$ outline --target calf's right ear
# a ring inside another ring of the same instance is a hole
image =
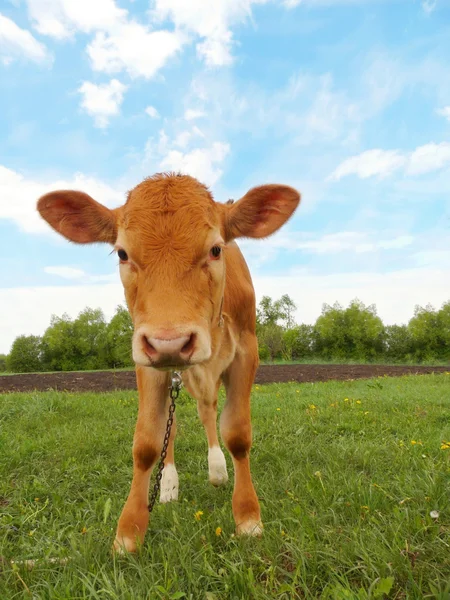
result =
[[[117,226],[114,212],[97,202],[87,194],[82,192],[69,190],[61,190],[48,193],[41,197],[37,203],[37,210],[53,229],[71,241],[82,244],[98,242],[115,243],[117,236]]]

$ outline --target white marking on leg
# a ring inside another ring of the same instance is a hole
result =
[[[263,530],[263,526],[261,521],[257,520],[249,520],[238,525],[236,529],[239,536],[244,535],[258,537],[262,535]]]
[[[175,466],[173,463],[169,463],[164,466],[161,482],[160,499],[160,503],[165,503],[178,500],[179,483],[178,474]]]
[[[208,453],[209,475],[209,480],[213,485],[218,486],[226,484],[228,480],[228,476],[227,471],[226,462],[224,454],[219,446],[214,446],[209,448]]]

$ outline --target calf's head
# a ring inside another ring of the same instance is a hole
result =
[[[219,322],[225,286],[225,255],[228,242],[239,237],[263,238],[269,236],[286,222],[298,205],[301,196],[293,188],[279,185],[267,185],[255,188],[234,204],[220,204],[215,202],[207,188],[191,177],[172,174],[158,174],[145,180],[131,191],[122,207],[110,210],[83,192],[63,190],[49,193],[38,199],[38,212],[59,234],[76,243],[106,242],[114,246],[120,262],[120,273],[129,310],[134,324],[133,357],[136,364],[164,369],[175,367],[180,368],[209,360],[211,353],[211,332]]]

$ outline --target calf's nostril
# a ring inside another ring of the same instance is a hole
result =
[[[144,335],[142,339],[143,339],[144,349],[146,354],[150,356],[157,354],[157,351],[146,336]]]
[[[187,342],[184,345],[181,350],[181,353],[185,354],[193,350],[195,342],[195,335],[196,334],[192,333],[189,338]]]

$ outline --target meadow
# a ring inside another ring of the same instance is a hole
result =
[[[79,394],[54,392],[1,395],[0,400],[0,599],[193,599],[212,600],[283,599],[450,598],[450,374],[307,384],[276,384],[254,387],[252,470],[266,528],[261,539],[236,539],[231,511],[232,475],[227,486],[216,490],[207,481],[207,443],[192,399],[183,391],[177,405],[178,427],[176,459],[180,480],[180,502],[155,507],[145,544],[137,556],[116,557],[110,552],[116,523],[129,489],[131,477],[131,445],[137,410],[136,391]],[[19,561],[37,559],[32,569]],[[227,455],[230,476],[233,467]]]

